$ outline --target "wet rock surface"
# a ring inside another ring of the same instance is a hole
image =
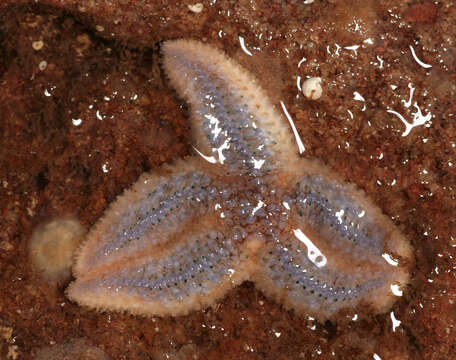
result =
[[[0,359],[33,358],[54,346],[64,350],[92,348],[98,358],[133,359],[314,359],[420,359],[450,359],[454,351],[456,285],[454,270],[456,231],[454,216],[456,209],[456,134],[455,123],[456,63],[455,38],[456,4],[446,1],[324,1],[306,4],[302,1],[230,1],[204,2],[200,13],[189,10],[191,2],[111,1],[87,1],[3,2],[0,8],[0,290]],[[294,120],[306,148],[304,155],[319,158],[348,180],[359,185],[405,233],[414,247],[416,264],[411,283],[389,313],[373,316],[361,307],[342,314],[337,322],[318,323],[310,317],[298,316],[266,298],[248,282],[230,292],[220,304],[184,317],[147,319],[121,314],[92,312],[68,301],[63,293],[67,284],[52,285],[31,267],[27,247],[35,227],[57,216],[74,216],[87,228],[94,224],[112,200],[137,179],[140,174],[192,153],[185,103],[178,100],[160,70],[159,41],[183,37],[199,38],[221,48],[256,75],[275,103],[283,101]],[[307,99],[297,87],[308,77],[322,77],[322,95],[318,100]],[[241,48],[240,37],[249,52],[251,57]],[[405,136],[405,120],[411,128]]]

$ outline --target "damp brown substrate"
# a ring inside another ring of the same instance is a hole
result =
[[[456,6],[453,1],[360,1],[316,1],[310,5],[300,1],[205,1],[203,11],[195,14],[186,6],[193,2],[157,1],[70,1],[49,0],[32,6],[20,1],[3,1],[0,12],[0,359],[27,359],[47,353],[51,358],[74,357],[128,359],[367,359],[453,359],[455,355],[456,292],[455,265],[456,158],[456,47]],[[186,110],[174,95],[160,71],[158,49],[160,40],[183,37],[200,38],[224,49],[260,79],[274,101],[284,100],[307,149],[305,155],[319,158],[350,181],[358,184],[396,223],[412,243],[416,260],[410,286],[391,310],[400,324],[394,331],[390,313],[373,316],[359,308],[340,315],[338,322],[319,323],[306,317],[296,315],[264,297],[250,282],[231,291],[219,305],[183,317],[146,319],[115,313],[99,313],[79,307],[64,297],[65,284],[56,288],[44,282],[31,266],[26,247],[35,226],[56,216],[75,215],[87,228],[94,224],[108,204],[143,172],[191,153]],[[315,102],[305,99],[296,87],[296,76],[322,76],[324,96]],[[413,102],[425,113],[434,115],[427,125],[414,127],[409,135],[403,137],[404,125],[388,108],[402,114],[410,123],[417,110]],[[413,46],[419,59],[433,67],[425,69],[412,57],[409,46]],[[249,57],[240,47],[239,35],[254,55]],[[409,107],[410,87],[416,88]],[[357,91],[366,101],[354,98]],[[358,44],[358,49],[343,49]]]

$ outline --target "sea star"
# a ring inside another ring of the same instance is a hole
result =
[[[209,306],[224,296],[228,290],[246,280],[254,281],[259,289],[287,307],[325,320],[344,308],[366,303],[377,312],[386,311],[394,301],[393,289],[408,283],[411,251],[408,241],[367,197],[353,185],[347,183],[316,160],[299,158],[285,122],[254,78],[240,66],[213,47],[193,40],[173,40],[162,44],[163,67],[175,89],[190,105],[194,147],[200,156],[180,160],[171,166],[165,166],[153,174],[143,174],[135,185],[116,200],[90,232],[78,254],[74,268],[75,280],[67,291],[69,298],[81,304],[101,310],[119,310],[141,315],[178,315]]]

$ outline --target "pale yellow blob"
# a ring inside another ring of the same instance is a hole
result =
[[[43,278],[52,283],[57,284],[66,282],[70,278],[74,252],[86,234],[86,230],[82,226],[76,219],[67,217],[59,218],[38,226],[35,230],[29,244],[29,252],[33,265]]]

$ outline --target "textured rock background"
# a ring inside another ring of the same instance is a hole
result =
[[[382,359],[451,359],[455,351],[456,287],[454,267],[456,240],[456,155],[456,44],[456,4],[452,1],[399,1],[319,0],[307,5],[302,1],[203,1],[203,11],[195,14],[186,6],[194,2],[154,1],[7,1],[0,6],[0,359],[33,358],[39,356],[128,359],[372,359],[375,353]],[[202,39],[220,47],[258,77],[275,102],[284,101],[306,146],[305,156],[316,156],[368,193],[412,241],[417,262],[411,286],[392,310],[401,323],[394,331],[390,314],[371,316],[362,309],[355,309],[335,323],[322,324],[286,311],[246,283],[231,292],[219,305],[184,317],[144,319],[116,313],[99,314],[70,303],[64,296],[65,285],[48,284],[32,266],[27,249],[33,230],[42,223],[59,216],[75,216],[87,229],[101,216],[107,205],[143,172],[192,153],[185,105],[178,100],[160,70],[158,50],[160,40],[185,37]],[[323,96],[316,101],[307,100],[297,89],[297,77],[318,76],[322,78]],[[430,124],[413,128],[409,135],[403,138],[404,124],[386,109],[395,110],[411,123],[416,101],[423,114],[432,113]],[[433,67],[425,70],[413,58],[408,46],[413,46],[419,58]],[[249,56],[240,48],[240,36],[254,56]],[[415,89],[410,107],[406,106],[410,96],[409,84]],[[354,91],[363,96],[365,102],[355,99]]]

